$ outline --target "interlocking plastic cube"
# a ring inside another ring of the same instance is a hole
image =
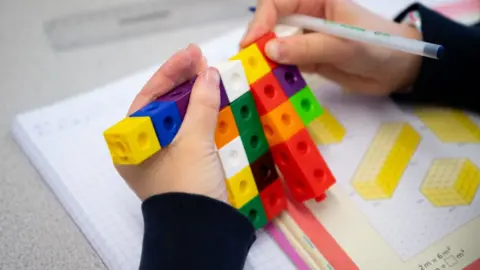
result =
[[[221,88],[225,91],[230,104],[241,96],[249,91],[249,85],[241,62],[242,61],[238,60],[236,61],[223,62],[215,65],[220,74],[221,80]]]
[[[215,134],[215,143],[224,173],[229,203],[246,217],[256,229],[261,228],[287,208],[287,197],[277,167],[285,178],[286,188],[293,190],[294,200],[303,201],[313,199],[320,201],[326,199],[326,190],[336,182],[327,165],[306,129],[310,125],[323,114],[322,108],[316,99],[297,68],[273,62],[265,54],[265,44],[276,37],[275,33],[268,33],[223,63],[215,65],[220,74],[220,97],[221,101]],[[156,152],[168,146],[175,137],[186,114],[195,79],[191,79],[128,117],[107,131],[105,137],[109,146],[114,163],[139,164]],[[148,139],[157,139],[157,145],[151,143],[147,149],[135,139],[141,134],[148,134]],[[114,149],[119,138],[128,144],[129,154],[119,154]],[[295,32],[293,28],[275,29],[284,36]],[[300,187],[304,189],[303,193],[298,191]],[[284,165],[286,156],[288,165]]]
[[[335,183],[335,179],[323,158],[320,154],[317,148],[306,129],[303,129],[290,139],[273,147],[272,150],[275,162],[283,174],[285,181],[294,189],[291,189],[292,194],[297,200],[301,201],[312,196],[317,197],[321,196]]]
[[[226,180],[226,185],[230,195],[230,202],[234,207],[239,209],[245,205],[249,201],[259,194],[252,172],[249,166],[246,167],[229,179]]]
[[[295,134],[297,133],[304,127],[300,117],[299,117],[290,101],[288,100],[281,105],[276,108],[265,115],[261,117],[261,119],[269,145],[272,147],[278,144],[291,138]]]
[[[473,200],[480,184],[480,169],[470,160],[466,158],[442,158],[434,160],[422,184],[421,189],[422,194],[435,206],[439,207],[454,206],[469,205]]]
[[[230,106],[225,106],[219,113],[217,121],[217,126],[215,132],[215,142],[218,150],[219,149],[239,136],[238,130],[232,111]]]
[[[303,32],[303,30],[301,28],[293,26],[287,25],[283,25],[279,24],[275,26],[274,31],[275,35],[278,37],[284,37],[289,36],[302,34]]]
[[[262,116],[268,112],[274,109],[287,100],[287,96],[285,94],[278,81],[272,73],[269,73],[251,85],[253,96],[258,108],[259,114]]]
[[[272,183],[266,187],[263,191],[260,192],[260,197],[268,220],[271,220],[281,213],[287,206],[287,201],[285,193],[283,187],[282,183],[279,178]]]
[[[273,69],[277,67],[279,65],[267,57],[266,56],[265,49],[266,43],[275,38],[276,38],[276,34],[272,32],[265,34],[264,36],[258,39],[255,43],[264,57],[270,68]],[[287,30],[282,28],[278,29],[277,27],[277,30],[283,31]]]
[[[278,174],[276,170],[274,161],[271,153],[269,151],[264,154],[261,157],[251,164],[252,171],[259,191],[262,191],[270,185],[276,180],[278,179]]]
[[[315,97],[312,92],[308,86],[307,86],[291,97],[291,101],[293,106],[300,117],[304,125],[307,126],[315,119],[321,116],[323,112],[323,109],[317,101]]]
[[[249,84],[251,84],[258,80],[270,72],[270,67],[265,57],[260,50],[257,44],[254,43],[242,50],[236,55],[230,58],[232,60],[240,60],[244,68],[247,79]]]
[[[239,209],[242,214],[247,217],[254,227],[255,229],[259,229],[267,225],[268,221],[264,208],[264,207],[260,198],[260,196],[256,196],[245,205],[243,207]]]
[[[284,89],[285,93],[289,98],[307,86],[307,85],[299,70],[296,66],[284,65],[280,65],[272,71],[274,75],[279,82],[283,89]]]
[[[189,80],[175,88],[174,91],[171,91],[164,95],[156,99],[156,101],[163,102],[175,102],[178,111],[181,119],[183,120],[185,116],[189,101],[192,89],[194,83],[194,79],[190,80]]]
[[[140,164],[144,160],[151,156],[161,149],[153,124],[149,117],[138,117],[134,118],[125,118],[105,131],[104,132],[104,137],[107,143],[112,159],[115,164]]]
[[[232,177],[249,165],[248,159],[241,140],[239,136],[218,150],[219,156],[223,166],[226,177],[228,179]]]
[[[129,117],[150,117],[154,127],[161,146],[164,147],[168,146],[174,138],[178,131],[182,122],[182,120],[176,103],[172,101],[155,101],[142,108],[134,113]]]

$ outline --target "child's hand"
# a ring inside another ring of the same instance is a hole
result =
[[[208,68],[199,48],[192,45],[186,49],[175,54],[157,71],[136,97],[129,110],[129,114],[139,109],[157,97],[164,94],[183,82],[191,78],[196,74],[200,73],[193,88],[188,109],[185,118],[177,135],[170,145],[160,151],[142,164],[137,166],[116,166],[119,173],[142,201],[154,195],[170,192],[183,192],[204,195],[227,202],[227,197],[224,182],[224,173],[216,151],[214,140],[214,134],[217,122],[218,109],[220,104],[219,75],[216,69]]]
[[[416,79],[421,63],[421,57],[409,54],[338,38],[318,33],[306,34],[281,38],[269,42],[266,47],[267,54],[273,60],[281,63],[298,65],[305,72],[315,72],[342,85],[344,88],[370,94],[383,95],[399,90],[403,90],[412,84]],[[351,1],[343,0],[260,0],[253,20],[240,46],[244,47],[267,32],[272,30],[277,21],[278,17],[291,14],[302,14],[314,16],[341,23],[420,40],[422,39],[421,33],[414,28],[396,23],[378,16]]]

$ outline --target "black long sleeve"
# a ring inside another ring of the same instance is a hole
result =
[[[254,228],[249,221],[234,208],[224,203],[203,196],[179,193],[170,193],[161,195],[152,196],[143,202],[142,207],[144,222],[144,231],[143,248],[140,265],[140,270],[162,269],[160,270],[179,269],[226,269],[230,270],[243,269],[249,250],[256,239]]]
[[[480,25],[465,26],[453,21],[434,11],[420,4],[413,4],[395,18],[395,22],[401,22],[408,12],[416,10],[420,14],[422,27],[423,40],[427,42],[438,44],[444,47],[444,56],[439,60],[423,58],[421,69],[418,77],[410,92],[403,94],[396,94],[392,95],[392,99],[399,103],[441,106],[457,108],[479,113],[480,111],[480,71],[479,67],[480,63]]]

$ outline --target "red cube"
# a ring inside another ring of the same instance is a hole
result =
[[[282,182],[278,179],[268,186],[262,191],[260,192],[260,196],[268,221],[273,219],[281,213],[287,206],[287,198],[283,189]]]

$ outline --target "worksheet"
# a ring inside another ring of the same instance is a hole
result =
[[[344,92],[341,88],[324,80],[316,89],[317,96],[325,110],[315,125],[318,146],[338,182],[327,199],[322,203],[309,202],[310,209],[350,256],[360,269],[420,269],[461,269],[480,257],[480,238],[478,232],[480,225],[480,117],[467,112],[446,108],[420,108],[399,106],[387,98],[366,97]],[[345,219],[349,220],[348,224],[341,224]]]

